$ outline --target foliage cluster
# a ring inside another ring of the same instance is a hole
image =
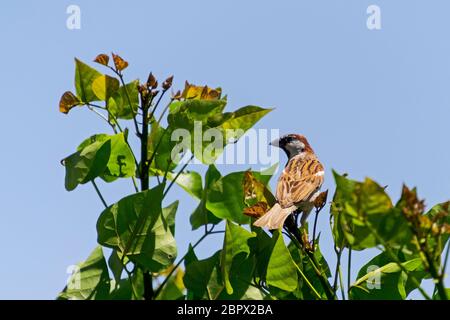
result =
[[[160,106],[172,86],[173,76],[160,83],[151,72],[145,84],[137,80],[125,82],[123,73],[129,63],[117,55],[99,54],[94,61],[103,66],[110,74],[102,73],[77,59],[75,63],[75,93],[65,91],[60,101],[59,110],[67,114],[77,107],[84,107],[101,117],[112,129],[112,134],[102,133],[93,135],[81,142],[74,152],[62,161],[66,171],[65,186],[69,192],[86,183],[91,183],[105,207],[97,220],[98,245],[86,260],[80,263],[66,286],[59,295],[58,299],[339,299],[405,299],[412,290],[418,289],[426,299],[447,299],[449,292],[444,286],[443,279],[449,248],[442,259],[450,231],[450,202],[437,205],[427,212],[415,189],[404,187],[401,198],[394,204],[383,188],[371,179],[359,182],[333,171],[336,187],[330,206],[330,221],[338,264],[331,269],[321,252],[316,229],[317,216],[326,204],[327,193],[323,193],[316,203],[315,220],[311,237],[307,226],[298,226],[295,217],[287,221],[284,229],[270,233],[252,226],[252,220],[265,213],[275,200],[268,184],[273,172],[244,171],[221,175],[214,163],[226,144],[235,141],[271,110],[255,106],[247,106],[232,112],[224,112],[227,101],[221,90],[187,83],[183,91],[173,92],[162,110]],[[193,230],[203,228],[205,234],[182,255],[178,254],[175,238],[178,201],[167,204],[166,200],[174,182],[199,202],[189,219]],[[210,144],[204,142],[174,151],[178,143],[172,139],[173,132],[181,127],[194,135],[195,122],[200,122],[205,129],[213,128],[223,133],[222,148],[216,148],[205,156]],[[341,268],[341,257],[344,250],[359,251],[377,247],[382,251],[362,268],[354,282],[345,283]],[[110,205],[105,201],[97,183],[99,179],[107,183],[128,178],[137,191]],[[197,245],[209,236],[217,233],[223,233],[223,246],[209,258],[199,259],[195,252]],[[204,177],[194,171],[186,171],[189,162],[178,162],[187,154],[196,157],[208,167]],[[435,290],[431,295],[421,288],[422,279],[435,279]],[[140,150],[132,150],[130,129],[139,141]],[[104,256],[103,247],[112,249],[109,257]],[[226,230],[217,230],[217,225],[223,220]],[[162,125],[166,116],[167,126]]]

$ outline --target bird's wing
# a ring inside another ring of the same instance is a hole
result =
[[[324,169],[321,163],[316,158],[308,159],[302,159],[293,157],[289,162],[279,179],[276,192],[277,199],[282,208],[286,208],[302,201],[306,200],[317,190],[321,187],[324,179]]]

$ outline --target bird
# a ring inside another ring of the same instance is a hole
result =
[[[289,215],[295,212],[302,212],[301,223],[303,226],[314,205],[314,200],[319,196],[321,187],[324,181],[324,168],[308,142],[305,136],[297,134],[287,134],[271,142],[270,145],[281,148],[286,153],[288,160],[279,178],[276,189],[276,202],[270,210],[254,222],[254,226],[261,227],[266,227],[270,230],[279,229],[283,227],[285,221]]]

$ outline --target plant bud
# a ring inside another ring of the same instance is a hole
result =
[[[139,85],[141,86],[138,86],[138,92],[142,94],[146,89],[147,88],[143,85]]]
[[[175,100],[180,100],[182,98],[182,94],[180,90],[179,90],[174,94],[172,94],[172,99]]]
[[[325,205],[327,200],[328,190],[327,190],[323,192],[322,192],[318,195],[314,201],[314,205],[316,209],[317,210],[321,210]]]
[[[169,77],[163,82],[162,86],[164,90],[168,90],[172,85],[173,79],[173,75]]]
[[[151,71],[148,77],[147,83],[147,87],[152,88],[153,88],[153,89],[157,87],[157,81],[153,74],[152,75]]]

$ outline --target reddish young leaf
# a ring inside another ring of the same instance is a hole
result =
[[[189,84],[186,80],[185,85],[185,87],[182,94],[182,98],[186,99],[186,100],[190,99],[211,100],[219,100],[221,96],[221,88],[212,89],[207,86],[198,86],[191,84]]]
[[[94,62],[96,62],[102,65],[107,66],[108,66],[109,60],[109,56],[105,54],[100,54],[95,58]]]
[[[67,90],[62,96],[59,103],[59,111],[66,114],[74,107],[81,104],[81,102],[72,92],[68,91]]]
[[[112,54],[113,60],[117,71],[121,71],[128,67],[128,62],[121,58],[120,56],[113,53]]]
[[[248,216],[255,218],[259,218],[265,214],[269,209],[268,203],[261,201],[250,207],[244,208],[244,212],[243,213]]]

